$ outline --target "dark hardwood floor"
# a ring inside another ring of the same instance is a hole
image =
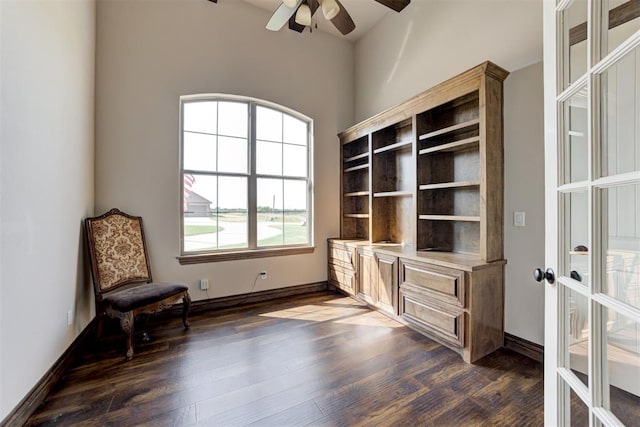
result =
[[[124,342],[118,334],[108,335],[82,354],[30,419],[28,425],[130,426],[135,425],[162,426],[226,426],[245,425],[294,426],[411,425],[456,426],[491,425],[518,426],[543,424],[543,372],[540,364],[507,350],[495,352],[474,365],[468,365],[454,352],[347,297],[331,293],[317,293],[297,297],[196,314],[191,317],[191,329],[184,332],[179,316],[152,320],[148,329],[153,339],[149,342],[136,341],[134,360],[127,362],[124,357]]]

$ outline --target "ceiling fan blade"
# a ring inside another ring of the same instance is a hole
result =
[[[375,0],[378,2],[398,12],[402,11],[406,6],[410,4],[410,0]]]
[[[304,0],[298,0],[296,5],[293,9],[288,7],[283,3],[279,6],[273,14],[266,26],[267,29],[273,31],[279,31],[289,20],[295,13]]]
[[[355,24],[353,20],[347,11],[344,7],[339,0],[336,0],[336,2],[340,8],[339,12],[331,21],[336,28],[344,35],[347,35],[355,29]]]
[[[295,14],[293,14],[289,19],[289,29],[296,31],[300,33],[304,30],[305,26],[298,24],[295,20]],[[319,3],[318,0],[307,0],[307,4],[309,4],[311,12],[311,16],[313,16],[319,7]]]

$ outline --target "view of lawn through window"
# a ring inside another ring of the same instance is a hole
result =
[[[219,98],[200,98],[190,99],[182,99],[182,168],[183,190],[183,253],[222,250],[253,249],[310,244],[310,219],[309,138],[310,122],[270,105],[263,105],[259,102]],[[250,206],[255,206],[255,212],[249,212]],[[255,165],[250,161],[255,157]]]

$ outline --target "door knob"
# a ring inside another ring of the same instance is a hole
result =
[[[541,282],[546,279],[548,283],[553,284],[555,281],[555,273],[552,268],[547,268],[545,272],[540,268],[536,268],[533,273],[534,278],[537,282]]]

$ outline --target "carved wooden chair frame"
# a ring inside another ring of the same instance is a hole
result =
[[[98,323],[96,334],[98,338],[101,334],[104,316],[119,319],[121,328],[126,338],[126,358],[131,359],[133,355],[133,341],[134,323],[136,316],[153,314],[171,307],[182,300],[183,304],[182,318],[185,329],[190,328],[188,317],[191,299],[186,285],[170,283],[153,283],[141,216],[140,217],[129,215],[117,209],[113,209],[103,215],[85,219],[85,228],[88,243]]]

